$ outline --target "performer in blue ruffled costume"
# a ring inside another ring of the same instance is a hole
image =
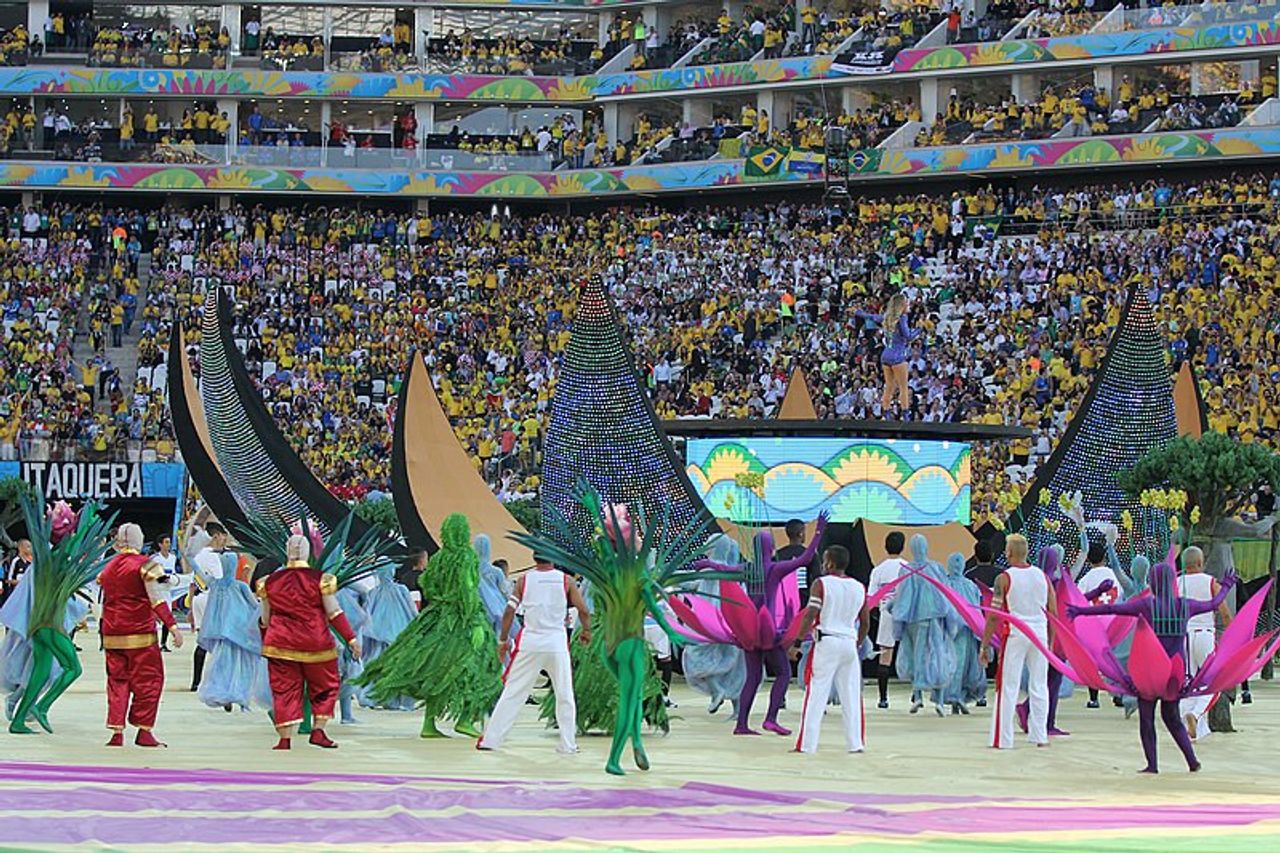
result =
[[[953,640],[960,623],[960,616],[937,589],[917,574],[902,580],[891,608],[895,628],[900,640],[897,662],[899,678],[911,681],[913,687],[911,713],[917,713],[922,707],[926,690],[938,716],[943,716],[943,693],[951,682],[957,665]],[[948,583],[945,571],[937,562],[928,558],[928,542],[922,534],[914,534],[909,541],[910,559],[905,572],[918,571],[944,585]]]
[[[745,684],[746,676],[745,656],[742,650],[731,643],[688,644],[683,650],[681,657],[684,676],[688,685],[699,692],[709,696],[708,713],[716,713],[726,699],[732,701],[735,720],[737,715],[737,698]],[[719,533],[708,550],[709,559],[728,566],[742,563],[739,545],[729,536]],[[697,584],[697,591],[713,598],[719,595],[719,581],[702,581]]]
[[[0,625],[8,629],[0,646],[0,690],[8,694],[5,705],[6,718],[12,721],[16,708],[26,689],[33,661],[33,648],[30,642],[29,618],[34,601],[34,571],[27,571],[22,576],[16,588],[0,609]],[[71,597],[67,604],[64,622],[65,631],[69,636],[75,627],[84,620],[90,609],[90,598],[82,592]],[[61,668],[55,659],[45,685],[55,681],[61,674]]]
[[[414,618],[418,612],[409,589],[395,580],[395,566],[388,563],[377,569],[374,575],[367,579],[373,583],[364,594],[363,606],[367,619],[359,635],[362,648],[362,666],[376,660]],[[356,695],[361,705],[367,708],[379,707],[394,710],[413,710],[417,703],[409,697],[401,697],[382,704],[372,701],[367,687],[357,687]],[[357,586],[364,585],[366,581],[360,581]]]
[[[956,661],[956,667],[952,678],[944,691],[944,701],[951,706],[952,714],[969,715],[967,703],[985,698],[987,683],[985,669],[979,664],[980,638],[961,622],[956,627],[953,642]],[[962,598],[976,607],[981,605],[981,591],[975,583],[964,575],[966,559],[957,551],[949,556],[946,566],[947,584]]]
[[[491,538],[486,534],[481,533],[474,536],[472,542],[473,547],[479,558],[479,593],[483,605],[496,634],[500,633],[502,617],[512,590],[511,586],[502,570],[493,564]]]
[[[245,711],[255,706],[264,709],[272,708],[272,696],[268,679],[266,661],[262,656],[262,638],[259,623],[261,605],[251,588],[236,577],[238,554],[226,551],[221,556],[221,576],[210,583],[198,643],[209,655],[196,696],[210,707],[222,707],[229,712],[235,704]]]
[[[353,655],[342,637],[331,631],[338,653],[338,665],[340,681],[339,699],[340,719],[343,725],[359,724],[353,713],[353,702],[361,690],[353,683],[363,672],[363,662]],[[335,596],[355,635],[359,638],[367,628],[370,620],[363,601],[364,597],[359,587],[370,587],[358,581],[352,585],[338,589]]]

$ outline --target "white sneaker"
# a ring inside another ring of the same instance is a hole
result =
[[[564,755],[574,755],[579,753],[581,751],[576,747],[570,748],[566,748],[562,746],[557,746],[555,751],[559,754]]]

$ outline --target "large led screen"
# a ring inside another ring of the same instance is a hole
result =
[[[788,437],[689,439],[685,445],[687,473],[712,514],[740,523],[780,523],[792,518],[811,520],[824,508],[836,522],[854,522],[861,518],[888,524],[940,524],[950,522],[970,523],[970,446],[964,442],[911,439],[867,439]]]

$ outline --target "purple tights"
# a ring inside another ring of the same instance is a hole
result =
[[[1200,766],[1188,733],[1179,715],[1179,702],[1159,699],[1160,715],[1165,726],[1181,750],[1190,770],[1197,771]],[[1140,736],[1147,764],[1143,772],[1157,772],[1157,754],[1155,720],[1156,700],[1138,699],[1138,705]]]
[[[1058,707],[1060,690],[1063,677],[1061,672],[1050,666],[1048,670],[1047,680],[1048,700],[1047,723],[1047,730],[1052,731],[1056,729],[1056,712]],[[1025,716],[1029,711],[1029,698],[1018,704],[1019,715]]]
[[[775,680],[771,691],[770,702],[765,722],[777,723],[777,716],[782,706],[790,681],[790,663],[784,649],[779,646],[765,651],[745,651],[745,657],[747,676],[739,698],[737,731],[745,731],[749,728],[748,721],[755,695],[763,678],[764,665],[766,660],[774,670]]]

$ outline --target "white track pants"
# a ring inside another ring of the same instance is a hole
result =
[[[852,638],[825,636],[818,640],[809,657],[806,689],[797,747],[801,752],[812,753],[817,751],[822,721],[834,684],[844,721],[846,747],[850,752],[864,749],[861,667],[857,641]]]
[[[1199,669],[1216,646],[1216,633],[1214,629],[1198,629],[1189,631],[1189,668],[1193,674]],[[1180,702],[1180,712],[1184,717],[1190,715],[1196,717],[1196,730],[1193,734],[1197,739],[1209,735],[1208,711],[1212,696],[1208,695],[1185,699]]]
[[[1001,652],[996,687],[996,711],[992,719],[992,747],[1008,749],[1014,746],[1014,718],[1024,666],[1028,675],[1029,715],[1028,740],[1035,744],[1047,743],[1048,685],[1048,660],[1022,633],[1013,631],[1006,638]]]
[[[576,714],[570,656],[567,646],[562,650],[548,651],[533,651],[519,648],[518,642],[505,676],[503,690],[486,726],[479,744],[485,748],[499,748],[505,740],[531,693],[540,672],[545,670],[550,677],[556,700],[556,719],[559,731],[561,751],[576,751]]]

